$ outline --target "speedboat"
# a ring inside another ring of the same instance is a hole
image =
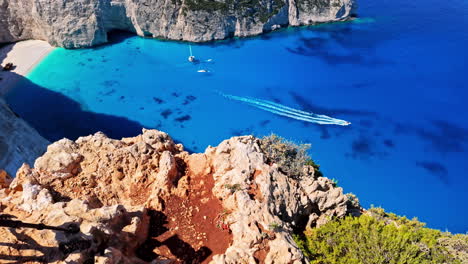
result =
[[[201,69],[196,72],[203,73],[208,73],[209,71],[205,69]]]

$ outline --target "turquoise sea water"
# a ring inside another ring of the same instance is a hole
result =
[[[359,21],[285,30],[258,37],[192,46],[194,54],[203,62],[195,65],[188,62],[188,44],[114,35],[114,44],[91,49],[77,50],[57,49],[29,74],[28,78],[8,94],[7,99],[14,109],[48,139],[73,138],[102,130],[112,137],[132,136],[138,134],[142,127],[155,128],[168,132],[176,140],[183,143],[188,150],[198,152],[231,136],[250,134],[261,136],[273,132],[289,139],[312,144],[311,155],[320,164],[327,177],[337,179],[346,192],[354,192],[366,208],[372,204],[409,217],[417,216],[431,227],[462,233],[467,232],[468,142],[467,105],[468,93],[466,61],[468,57],[468,2],[461,0],[370,1],[360,0]],[[318,125],[280,116],[222,96],[221,93],[267,100],[298,109],[351,121],[351,126]],[[198,73],[204,68],[211,73]]]

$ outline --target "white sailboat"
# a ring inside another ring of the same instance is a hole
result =
[[[195,56],[193,56],[191,45],[189,45],[190,57],[189,55],[188,60],[191,62],[195,62],[196,59]]]

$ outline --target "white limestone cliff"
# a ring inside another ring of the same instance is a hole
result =
[[[51,45],[72,48],[87,47],[107,42],[107,33],[113,30],[123,30],[136,33],[140,36],[199,42],[228,38],[234,36],[244,37],[263,33],[285,26],[295,26],[344,20],[352,15],[356,7],[355,0],[257,0],[251,1],[229,0],[78,0],[74,1],[58,0],[0,0],[0,43],[11,42],[28,39],[39,39],[48,41]]]

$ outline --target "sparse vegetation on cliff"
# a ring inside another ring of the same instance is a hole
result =
[[[409,220],[405,217],[400,217],[391,213],[387,213],[381,208],[371,208],[367,214],[357,217],[349,216],[343,219],[332,221],[318,228],[308,229],[301,235],[295,237],[296,242],[312,263],[375,263],[390,264],[405,263],[409,264],[432,263],[465,263],[468,250],[468,235],[453,235],[428,228],[416,219]]]
[[[228,11],[228,4],[223,2],[220,2],[212,0],[186,0],[185,3],[188,9],[197,11],[198,10],[211,11],[209,12],[218,11],[224,12]]]
[[[231,192],[231,194],[232,194],[236,192],[237,191],[242,190],[242,188],[240,184],[226,184],[223,186]]]
[[[258,17],[261,23],[265,23],[272,17],[278,13],[285,4],[283,0],[264,1],[258,0],[240,0],[242,1],[227,0],[223,2],[222,1],[208,0],[186,0],[185,2],[187,10],[200,11],[204,11],[211,12],[218,11],[222,13],[241,14],[245,14],[244,18],[245,17]]]
[[[304,167],[305,165],[314,167],[315,172],[314,176],[323,176],[323,174],[320,170],[320,166],[313,161],[307,152],[310,148],[310,144],[301,144],[299,145],[285,139],[274,134],[260,138],[260,145],[264,153],[269,161],[276,164],[287,174],[293,177],[300,177],[303,173]]]

